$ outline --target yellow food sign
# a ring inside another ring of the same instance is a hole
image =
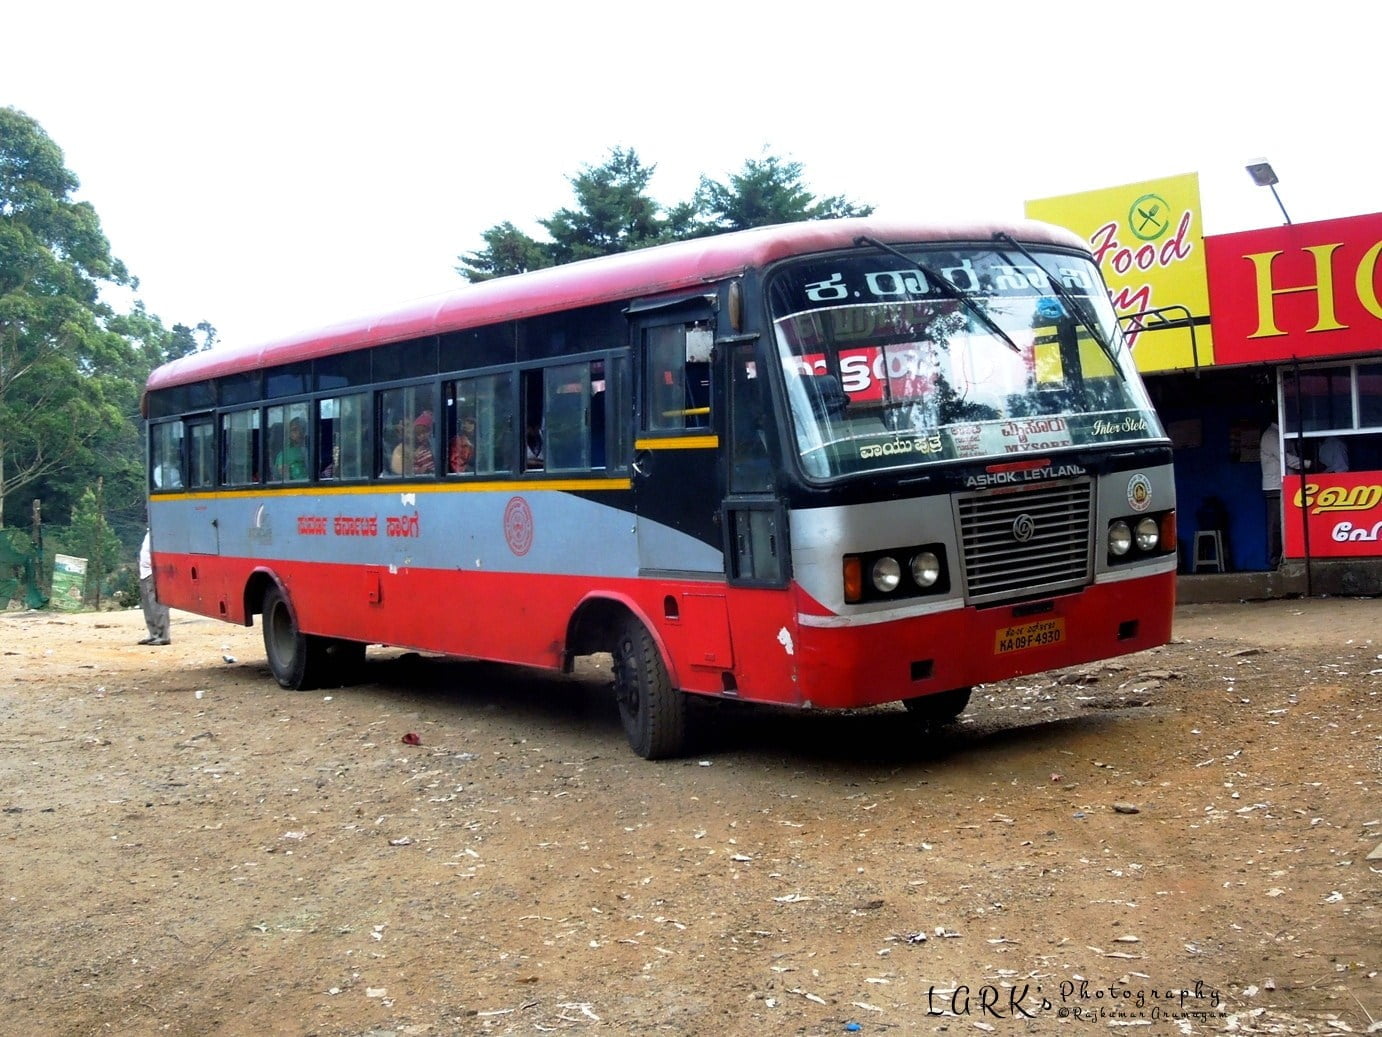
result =
[[[1119,317],[1157,310],[1161,315],[1149,317],[1129,328],[1135,362],[1143,373],[1212,365],[1213,349],[1208,321],[1209,301],[1197,173],[1026,202],[1027,217],[1065,226],[1086,239],[1108,282]]]

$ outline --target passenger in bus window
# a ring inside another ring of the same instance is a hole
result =
[[[475,451],[472,439],[462,431],[452,438],[449,450],[448,472],[455,474],[464,474],[473,473],[475,469],[474,464]]]
[[[424,411],[412,422],[412,441],[403,440],[395,447],[391,457],[390,467],[393,474],[402,475],[435,474],[435,459],[431,443],[433,420],[431,411]]]
[[[279,481],[292,482],[305,481],[307,477],[307,455],[305,439],[305,424],[302,418],[294,417],[289,421],[287,439],[274,461],[274,472]]]
[[[182,481],[178,467],[174,464],[165,460],[155,467],[153,474],[153,480],[155,488],[162,489],[182,489]]]
[[[530,470],[539,470],[544,468],[544,449],[542,432],[538,426],[529,425],[525,435],[525,467]]]

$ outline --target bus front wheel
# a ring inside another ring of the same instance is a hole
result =
[[[328,665],[327,651],[329,644],[328,639],[302,634],[288,601],[279,587],[273,586],[265,594],[262,613],[263,634],[267,658],[274,677],[282,687],[294,690],[310,690],[320,686]]]
[[[684,695],[673,686],[655,641],[641,622],[629,615],[619,628],[613,653],[614,690],[622,723],[630,745],[639,756],[651,760],[675,756],[684,750],[686,723],[686,705]]]
[[[928,724],[940,725],[955,720],[969,704],[972,688],[964,687],[903,700],[904,705],[910,714]]]

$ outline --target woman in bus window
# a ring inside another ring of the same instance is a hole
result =
[[[433,419],[430,411],[423,411],[414,421],[412,427],[412,441],[403,440],[394,449],[390,464],[393,474],[404,475],[435,474],[435,460],[431,444]]]

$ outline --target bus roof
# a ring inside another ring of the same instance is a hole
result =
[[[157,390],[216,377],[473,327],[615,301],[691,289],[796,255],[850,247],[860,234],[894,244],[949,241],[986,242],[1002,230],[1025,242],[1086,249],[1088,244],[1068,230],[1031,220],[1005,223],[897,221],[868,217],[782,224],[670,243],[472,284],[375,314],[260,343],[220,346],[166,363],[151,374],[145,390]]]

